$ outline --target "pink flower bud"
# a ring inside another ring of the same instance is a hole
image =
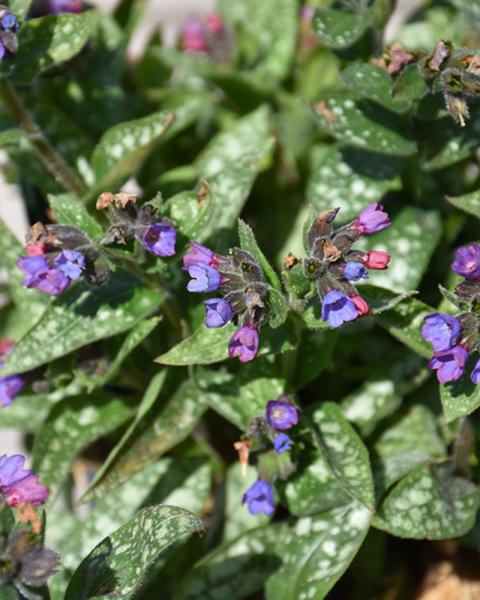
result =
[[[368,269],[377,270],[382,270],[387,268],[390,261],[391,257],[387,252],[381,251],[371,251],[363,255],[361,259],[363,263]]]
[[[352,295],[350,298],[354,304],[357,310],[358,316],[360,317],[364,316],[369,315],[371,311],[369,306],[367,303],[361,296],[357,295]]]
[[[221,33],[224,29],[225,25],[223,20],[220,14],[215,13],[207,17],[206,21],[206,25],[207,29],[211,31],[212,33],[217,34]]]

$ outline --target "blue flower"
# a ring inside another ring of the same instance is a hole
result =
[[[457,274],[471,280],[475,280],[480,278],[480,247],[477,243],[473,242],[456,250],[454,262],[451,265],[451,269]]]
[[[353,301],[345,294],[336,290],[328,292],[323,299],[322,308],[322,319],[328,322],[329,326],[333,328],[340,327],[345,322],[355,320],[359,315]]]
[[[429,367],[433,370],[437,370],[437,378],[440,383],[446,383],[452,381],[458,380],[461,376],[463,374],[468,357],[468,353],[462,346],[458,345],[452,348],[435,354],[429,362]]]
[[[253,515],[257,515],[264,512],[267,516],[271,516],[275,510],[274,498],[272,485],[267,481],[259,479],[251,486],[243,496],[242,503],[247,505],[249,512]]]
[[[435,313],[425,317],[421,330],[421,334],[424,339],[430,342],[433,348],[434,352],[439,352],[447,350],[454,346],[457,342],[461,331],[461,326],[459,321],[454,317],[447,314]]]
[[[148,227],[143,234],[142,243],[144,247],[154,255],[163,257],[168,256],[173,256],[175,253],[176,235],[176,231],[173,226],[159,222]]]
[[[228,301],[218,298],[215,298],[204,301],[205,309],[206,309],[205,322],[206,326],[210,328],[215,328],[222,327],[232,319],[233,311]]]
[[[478,359],[471,373],[470,377],[471,381],[475,384],[479,384],[480,382],[480,359]]]
[[[221,279],[220,273],[215,269],[205,264],[192,264],[186,269],[192,278],[187,286],[187,290],[191,292],[211,292],[216,290],[220,287]]]
[[[19,28],[19,23],[17,18],[13,13],[7,12],[2,18],[0,24],[3,30],[12,33],[16,33]]]
[[[74,250],[63,250],[60,254],[54,261],[54,264],[58,266],[61,272],[71,280],[78,280],[81,276],[86,264],[85,258],[81,253]]]
[[[368,278],[368,271],[366,267],[362,264],[358,262],[352,262],[354,261],[345,263],[344,271],[344,275],[347,280],[352,281],[356,281],[360,279],[364,279]]]
[[[0,377],[0,407],[5,407],[10,405],[14,401],[16,397],[21,391],[24,386],[24,381],[20,376],[14,375],[9,376]]]
[[[272,400],[267,403],[266,412],[265,416],[268,423],[272,428],[279,430],[284,430],[289,429],[297,424],[299,419],[298,409],[294,405],[287,401],[282,399]]]
[[[71,280],[59,269],[50,268],[44,256],[28,256],[20,258],[17,262],[17,266],[26,276],[22,283],[29,288],[35,288],[42,292],[56,296],[62,293],[69,285]]]
[[[284,433],[280,433],[275,437],[274,442],[274,448],[277,453],[281,453],[289,451],[293,445],[293,441],[288,435]]]

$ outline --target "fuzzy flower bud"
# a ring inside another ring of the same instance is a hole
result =
[[[365,254],[360,258],[367,269],[376,270],[383,270],[387,268],[390,261],[391,257],[387,252],[381,251],[371,251]]]
[[[367,269],[362,263],[350,261],[345,264],[344,271],[344,275],[347,280],[351,281],[355,281],[368,278],[368,273]]]

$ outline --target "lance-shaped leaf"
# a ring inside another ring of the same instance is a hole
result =
[[[90,195],[110,189],[114,184],[118,184],[134,174],[153,149],[161,137],[173,125],[175,118],[174,113],[166,111],[161,111],[133,121],[121,123],[113,127],[103,135],[93,153],[91,160],[97,183]]]
[[[178,366],[185,366],[193,364],[204,365],[220,362],[228,358],[228,342],[237,328],[231,322],[221,328],[209,328],[202,324],[192,335],[155,359],[159,364]],[[282,353],[293,348],[295,344],[295,334],[286,326],[274,330],[264,327],[260,332],[260,343],[258,355]]]
[[[356,63],[350,65],[341,73],[341,77],[349,88],[363,97],[370,99],[395,112],[402,113],[408,110],[410,102],[400,99],[394,97],[391,92],[392,84],[392,79],[385,70],[368,63]]]
[[[238,224],[238,232],[241,248],[250,254],[258,262],[270,284],[277,290],[281,290],[281,285],[279,277],[264,255],[262,251],[259,247],[254,234],[250,226],[245,223],[242,219],[239,219]]]
[[[104,234],[101,226],[82,204],[74,197],[68,194],[56,196],[49,196],[49,203],[55,215],[56,223],[74,226],[80,229],[92,240],[100,240]]]
[[[25,372],[65,355],[83,346],[107,337],[127,331],[158,308],[164,297],[158,292],[141,285],[137,279],[125,273],[119,273],[112,276],[106,285],[93,289],[80,284],[67,291],[57,300],[51,304],[34,327],[19,341],[2,370],[2,375]]]
[[[297,600],[305,598],[323,599],[349,566],[361,545],[368,531],[372,514],[365,506],[355,502],[347,506],[337,508],[313,517],[303,517],[291,529],[282,546],[283,566],[266,582],[266,600]]]
[[[429,461],[447,458],[445,445],[440,436],[436,420],[431,411],[422,405],[415,405],[392,418],[384,430],[376,439],[373,445],[373,468],[378,492],[382,492],[415,468]]]
[[[341,209],[336,219],[335,223],[345,223],[354,219],[357,215],[368,203],[380,201],[387,191],[400,189],[400,181],[398,175],[403,165],[403,159],[395,157],[389,157],[356,148],[334,145],[325,147],[320,147],[314,152],[311,173],[307,183],[307,199],[318,211],[322,211],[337,207]]]
[[[48,486],[50,491],[49,502],[54,500],[76,456],[95,440],[112,432],[125,422],[132,414],[134,404],[118,397],[113,397],[103,393],[66,399],[55,406],[42,427],[36,436],[33,451],[33,468],[43,484]]]
[[[276,524],[267,527],[263,526],[252,529],[233,540],[221,545],[196,564],[185,580],[180,586],[173,600],[196,600],[200,598],[222,598],[227,597],[231,600],[241,600],[249,597],[262,588],[265,581],[281,564],[280,558],[282,539],[285,535],[285,525]]]
[[[387,269],[370,274],[372,282],[381,287],[401,292],[408,292],[418,286],[425,272],[442,233],[442,226],[438,211],[426,211],[411,207],[403,209],[393,220],[391,226],[365,241],[365,249],[386,251],[393,257]]]
[[[6,269],[8,275],[9,285],[9,289],[13,300],[21,315],[21,326],[19,332],[20,336],[29,329],[38,319],[44,312],[49,301],[47,296],[35,290],[29,290],[21,283],[24,276],[17,266],[17,261],[25,252],[23,247],[3,221],[0,218],[0,265]]]
[[[478,219],[480,219],[480,190],[477,190],[471,193],[461,196],[452,197],[450,196],[446,196],[446,200],[455,207],[464,212],[468,214],[472,215]]]
[[[199,389],[193,381],[185,380],[172,395],[168,385],[162,394],[166,397],[163,403],[156,402],[135,425],[128,433],[128,437],[122,440],[120,448],[114,450],[84,498],[84,501],[101,496],[118,486],[145,466],[151,463],[185,439],[192,431],[208,406],[208,398],[206,393]]]
[[[320,125],[325,131],[344,143],[382,154],[396,156],[409,156],[417,152],[415,143],[403,135],[405,128],[398,116],[367,100],[357,98],[353,96],[339,93],[314,104],[313,109]]]
[[[170,506],[151,506],[140,511],[122,527],[106,538],[85,558],[73,575],[65,595],[65,600],[82,600],[95,597],[99,594],[120,595],[125,598],[132,598],[141,585],[149,570],[167,549],[186,540],[191,534],[204,532],[201,520],[183,509]]]
[[[29,20],[23,23],[18,34],[19,47],[13,62],[13,69],[14,77],[23,83],[28,84],[41,72],[50,67],[68,60],[80,52],[90,36],[92,21],[89,11],[81,14],[65,14],[53,15]]]
[[[418,467],[397,484],[383,503],[374,521],[375,526],[400,537],[419,539],[448,539],[458,537],[468,532],[473,525],[480,502],[480,490],[471,482],[451,473],[452,466],[447,463],[442,465],[431,464]]]
[[[363,10],[356,12],[351,12],[334,8],[320,9],[316,11],[313,21],[313,29],[324,45],[330,48],[337,49],[347,48],[356,42],[365,32],[372,23],[372,18],[371,13],[367,10]]]
[[[339,406],[335,404],[327,402],[314,411],[312,419],[313,423],[313,429],[317,439],[319,449],[324,456],[339,486],[349,495],[371,509],[375,506],[375,501],[373,480],[368,452],[360,438],[345,418]]]
[[[468,415],[475,411],[480,405],[480,391],[477,385],[472,383],[468,375],[464,374],[461,378],[456,381],[450,382],[446,384],[440,384],[440,396],[446,421],[451,422],[460,417]]]

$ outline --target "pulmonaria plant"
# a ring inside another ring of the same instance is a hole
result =
[[[290,430],[298,424],[299,418],[299,411],[289,397],[281,396],[277,399],[269,401],[263,416],[252,419],[248,432],[241,441],[234,444],[238,451],[241,464],[248,465],[250,457],[254,453],[258,467],[259,477],[245,493],[241,502],[246,505],[252,515],[263,513],[270,517],[275,510],[273,482],[277,478],[286,479],[295,469],[291,459],[290,452],[294,445],[294,441],[285,431]]]
[[[11,375],[9,376],[0,377],[0,407],[4,408],[10,405],[14,401],[16,397],[22,390],[25,384],[24,379],[18,375]],[[0,339],[0,370],[4,363],[4,359],[10,354],[14,346],[14,341],[9,339]]]
[[[306,278],[314,282],[319,297],[322,304],[322,319],[328,323],[330,327],[336,328],[347,322],[369,314],[370,309],[367,303],[361,296],[353,282],[368,278],[368,270],[386,269],[390,260],[390,255],[382,251],[364,252],[353,248],[353,244],[362,237],[376,233],[390,226],[390,219],[380,203],[372,203],[362,210],[354,221],[336,230],[332,226],[339,209],[322,212],[318,215],[308,231],[308,240],[309,256],[303,259],[303,272]]]
[[[190,251],[183,257],[183,264],[191,279],[187,286],[188,291],[195,293],[205,293],[218,292],[219,296],[205,301],[205,325],[210,328],[224,327],[231,320],[238,328],[229,341],[228,352],[230,357],[237,357],[243,363],[253,360],[257,354],[259,345],[259,329],[267,316],[266,299],[268,292],[268,285],[261,267],[250,254],[239,248],[232,248],[226,257],[218,254],[200,244],[193,242],[190,246]]]
[[[480,304],[480,247],[476,242],[457,249],[455,259],[451,266],[453,272],[460,276],[464,277],[464,281],[457,285],[454,294],[449,293],[440,288],[447,298],[460,308],[470,308],[455,316],[443,313],[434,313],[425,318],[421,330],[421,334],[424,339],[431,343],[434,354],[429,364],[430,368],[436,371],[438,382],[445,383],[458,380],[463,374],[470,354],[480,351],[480,315],[478,311]],[[480,359],[478,359],[471,372],[470,379],[475,384],[480,383]]]

